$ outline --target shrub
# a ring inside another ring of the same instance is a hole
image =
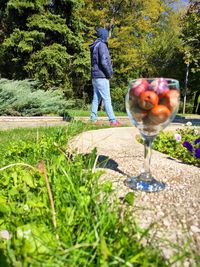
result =
[[[62,94],[57,91],[44,91],[40,89],[37,89],[37,82],[32,80],[25,80],[17,81],[19,80],[14,80],[0,79],[0,115],[23,116],[32,116],[48,114],[57,114],[61,115],[64,114],[68,106],[72,105],[72,100],[67,100],[69,101],[64,100]]]
[[[193,102],[191,101],[189,102],[187,102],[185,108],[185,113],[188,114],[192,114],[193,112]],[[182,112],[183,110],[183,103],[181,100],[179,108],[179,112]]]
[[[125,95],[126,93],[124,88],[116,87],[112,89],[111,90],[111,95],[113,108],[115,111],[119,111],[124,112],[125,110]]]

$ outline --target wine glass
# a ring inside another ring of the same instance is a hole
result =
[[[164,129],[175,117],[179,106],[179,83],[177,80],[169,78],[141,78],[132,80],[129,84],[125,100],[126,108],[127,113],[133,125],[135,125],[139,130],[143,140],[144,146],[144,163],[141,172],[138,176],[129,178],[125,180],[125,185],[134,190],[140,190],[148,192],[154,192],[163,190],[166,186],[165,183],[158,181],[154,178],[152,176],[150,169],[152,146],[154,140],[160,131]]]

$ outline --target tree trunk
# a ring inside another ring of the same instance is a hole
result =
[[[200,96],[200,91],[196,92],[193,106],[193,114],[200,114],[200,103],[198,103],[198,99]]]

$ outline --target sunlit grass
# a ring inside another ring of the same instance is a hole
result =
[[[67,110],[67,111],[69,114],[70,115],[73,117],[75,116],[80,117],[90,117],[90,112],[91,114],[90,110]],[[106,117],[107,115],[105,111],[98,111],[98,116],[100,117],[104,117],[104,116]],[[123,112],[115,112],[115,115],[118,116],[127,116],[127,113]]]

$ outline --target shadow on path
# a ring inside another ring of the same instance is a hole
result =
[[[128,177],[128,174],[124,173],[123,171],[118,168],[118,163],[114,160],[110,158],[107,156],[103,155],[99,155],[98,158],[96,167],[101,168],[110,169],[115,171],[119,173]]]

